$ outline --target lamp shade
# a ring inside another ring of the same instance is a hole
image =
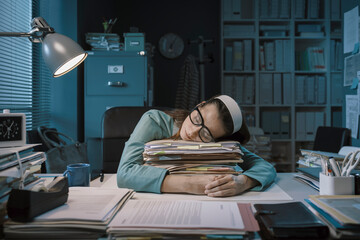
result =
[[[76,42],[69,38],[61,34],[55,33],[49,33],[43,38],[42,45],[42,52],[44,60],[47,65],[52,73],[53,77],[58,77],[63,75],[75,68],[87,58],[87,54]]]

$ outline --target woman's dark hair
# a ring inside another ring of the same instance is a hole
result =
[[[241,128],[237,133],[232,134],[234,126],[233,121],[231,115],[229,111],[225,105],[221,100],[216,98],[216,95],[207,101],[199,105],[199,108],[209,104],[214,104],[217,108],[219,112],[220,119],[223,124],[223,127],[225,131],[225,136],[217,140],[230,140],[239,141],[242,145],[249,141],[250,137],[247,127],[243,120]],[[190,113],[190,111],[181,109],[177,109],[170,111],[164,111],[173,118],[176,125],[180,128],[184,120]],[[179,129],[178,133],[171,137],[173,139],[178,139],[180,136],[180,129]]]

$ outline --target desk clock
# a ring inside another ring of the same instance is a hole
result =
[[[9,147],[22,146],[26,144],[26,117],[24,113],[10,113],[9,109],[4,109],[3,113],[0,113],[0,147]]]

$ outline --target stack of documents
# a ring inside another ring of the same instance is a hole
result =
[[[133,195],[134,191],[129,189],[109,189],[90,187],[71,187],[69,190],[69,195],[67,203],[59,207],[45,213],[37,217],[31,222],[27,223],[23,223],[7,220],[4,224],[4,232],[6,238],[58,238],[82,238],[87,239],[100,237],[105,234],[107,225],[118,211],[125,203]]]
[[[169,170],[170,174],[234,174],[242,172],[236,164],[241,163],[243,154],[240,148],[240,143],[235,141],[224,141],[213,143],[207,143],[167,139],[165,140],[157,140],[146,143],[143,157],[145,164]]]
[[[316,151],[312,150],[300,149],[301,155],[302,153],[302,158],[299,159],[298,164],[309,167],[321,167],[321,158],[328,159],[331,157],[335,159],[337,161],[341,161],[343,160],[345,156],[337,153],[326,152],[322,151]]]
[[[12,188],[18,188],[29,184],[38,179],[33,175],[41,170],[41,164],[46,160],[46,156],[44,152],[34,152],[33,148],[37,144],[29,144],[19,147],[14,147],[0,148],[0,201],[8,195]]]
[[[186,239],[200,239],[204,239],[203,235],[223,235],[219,237],[226,239],[228,234],[234,239],[242,239],[251,236],[255,231],[259,231],[259,227],[255,219],[251,208],[251,204],[244,204],[233,202],[199,201],[188,200],[130,200],[113,219],[110,223],[107,232],[109,235],[109,239],[125,236],[132,237],[157,236],[161,235],[162,239],[173,236],[178,240],[181,235]]]
[[[333,237],[338,238],[345,239],[360,239],[360,195],[312,195],[309,199],[305,199],[316,212],[319,217],[330,227],[330,231]]]

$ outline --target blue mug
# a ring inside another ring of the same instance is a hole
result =
[[[67,166],[67,170],[62,175],[67,176],[68,180],[69,186],[89,186],[90,184],[90,164],[84,163],[77,163],[75,164],[71,164]]]

